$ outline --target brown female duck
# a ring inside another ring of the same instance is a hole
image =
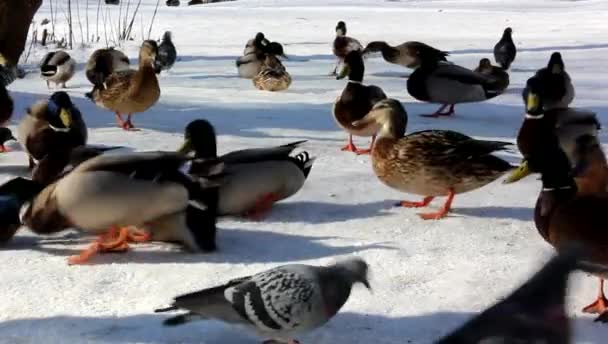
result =
[[[510,78],[508,73],[501,67],[493,66],[488,58],[483,58],[479,61],[479,65],[474,71],[474,72],[483,74],[495,79],[496,81],[496,86],[501,89],[506,89],[510,82]]]
[[[130,117],[135,113],[140,113],[145,111],[154,105],[158,100],[160,96],[160,89],[156,73],[156,55],[158,50],[158,46],[156,42],[152,40],[147,40],[141,45],[139,56],[139,70],[134,70],[116,71],[107,77],[104,82],[102,87],[96,87],[89,96],[97,105],[115,112],[116,118],[119,125],[125,130],[135,130]],[[127,114],[127,121],[123,120],[122,115]]]
[[[367,114],[377,102],[388,97],[379,87],[372,85],[362,85],[365,70],[362,56],[360,51],[352,51],[345,57],[343,70],[337,78],[341,79],[347,76],[349,80],[342,93],[335,102],[333,108],[333,114],[337,124],[349,133],[349,140],[347,145],[342,148],[343,151],[347,151],[354,152],[358,154],[369,154],[373,145],[375,137],[378,127],[371,125],[364,128],[354,126],[353,122],[361,119],[367,115]],[[354,144],[352,139],[353,135],[367,137],[372,136],[372,142],[369,149],[358,149]]]
[[[281,91],[286,90],[290,86],[292,79],[284,66],[276,56],[272,54],[267,54],[262,64],[260,71],[253,79],[253,83],[256,89],[274,92],[275,91]]]
[[[478,140],[457,132],[446,130],[428,130],[412,133],[404,136],[407,124],[407,114],[400,102],[394,99],[386,99],[376,103],[370,113],[362,119],[353,123],[356,127],[380,126],[377,139],[372,151],[372,163],[375,174],[386,185],[401,191],[426,196],[422,202],[402,201],[398,205],[405,207],[425,207],[437,196],[448,196],[440,212],[420,214],[423,219],[439,219],[446,216],[450,209],[454,196],[480,188],[497,179],[512,168],[511,164],[491,154],[496,151],[504,150],[510,143],[505,142]]]

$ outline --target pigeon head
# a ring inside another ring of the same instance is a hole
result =
[[[366,262],[360,258],[353,258],[337,263],[336,266],[337,269],[341,270],[342,275],[352,284],[358,283],[362,283],[366,288],[371,289],[368,279],[369,268]]]

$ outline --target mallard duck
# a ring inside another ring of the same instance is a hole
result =
[[[351,37],[346,36],[347,30],[345,22],[339,21],[335,29],[336,35],[333,44],[333,53],[337,59],[336,65],[331,75],[336,75],[339,65],[343,62],[345,57],[352,51],[362,51],[363,47],[361,43],[357,40]]]
[[[42,78],[46,80],[47,86],[50,89],[50,81],[63,88],[66,88],[66,82],[70,80],[74,76],[76,67],[76,62],[66,51],[58,51],[54,52],[49,52],[42,61],[40,68]]]
[[[541,174],[542,189],[538,197],[534,214],[536,227],[543,238],[559,251],[569,244],[575,243],[584,246],[590,262],[604,265],[608,265],[608,233],[605,229],[604,211],[608,208],[608,173],[606,173],[606,158],[597,140],[591,136],[578,137],[576,148],[577,166],[573,169],[569,158],[562,148],[553,126],[542,113],[529,113],[529,117],[538,117],[533,120],[527,117],[521,129],[533,133],[536,139],[528,143],[528,164],[531,170]],[[584,308],[583,312],[600,314],[600,320],[608,320],[608,301],[604,295],[603,287],[605,274],[601,274],[599,295],[597,301]],[[603,171],[602,175],[592,174],[590,182],[596,186],[581,193],[574,178],[583,174],[589,169]]]
[[[563,108],[551,108],[546,111],[545,98],[545,89],[546,85],[540,77],[534,76],[527,81],[526,86],[523,92],[524,101],[526,105],[526,121],[535,121],[542,120],[543,125],[549,125],[553,127],[554,133],[558,137],[561,147],[567,155],[573,166],[577,164],[577,159],[575,155],[576,140],[580,137],[585,136],[593,137],[597,139],[598,131],[602,127],[594,112],[587,110],[567,107]],[[531,126],[524,122],[518,133],[517,141],[518,147],[524,158],[519,168],[505,180],[505,184],[515,182],[527,176],[531,173],[526,160],[531,150],[531,147],[537,139],[535,132],[530,130]]]
[[[407,83],[407,89],[410,95],[418,100],[433,103],[438,103],[443,104],[435,113],[421,116],[430,117],[449,116],[454,114],[454,108],[455,104],[484,101],[500,95],[504,90],[494,78],[475,72],[463,67],[453,64],[436,60],[435,56],[427,57],[425,52],[421,51],[420,57],[421,61],[421,65],[409,77]],[[449,106],[447,113],[442,111]]]
[[[250,52],[241,57],[238,58],[236,62],[237,69],[240,77],[252,79],[258,75],[262,69],[262,67],[268,55],[285,57],[283,46],[277,42],[269,42],[264,38],[262,43],[256,43],[251,47]]]
[[[219,198],[218,215],[247,215],[255,219],[260,219],[269,211],[274,203],[292,196],[302,188],[312,168],[314,160],[307,152],[303,152],[293,157],[289,155],[296,147],[306,141],[298,141],[286,145],[269,148],[239,150],[224,155],[218,158],[225,164],[224,170],[226,175],[219,189]],[[196,159],[217,158],[216,137],[213,126],[207,121],[201,119],[189,123],[185,130],[185,141],[179,152],[183,154],[194,152]],[[189,172],[195,176],[199,174],[197,164],[193,163]]]
[[[158,50],[158,54],[156,58],[156,61],[161,70],[167,70],[171,69],[175,62],[177,58],[177,54],[176,49],[172,41],[172,34],[170,31],[166,31],[163,36],[162,42],[159,46]]]
[[[0,127],[0,153],[2,153],[10,151],[10,149],[4,146],[7,141],[13,140],[17,140],[16,139],[13,135],[11,130],[8,128],[4,127]]]
[[[258,89],[268,91],[280,91],[285,90],[290,86],[292,79],[286,69],[276,56],[269,54],[267,54],[260,71],[253,79],[254,86]]]
[[[243,55],[256,54],[261,53],[266,45],[270,42],[269,41],[262,32],[258,32],[255,37],[247,41],[243,54]]]
[[[160,89],[155,68],[155,61],[158,49],[157,43],[152,40],[146,40],[142,45],[140,49],[138,70],[129,70],[114,72],[106,78],[103,84],[105,86],[95,88],[90,96],[93,101],[99,106],[115,112],[116,118],[119,126],[126,130],[135,130],[130,118],[135,113],[140,113],[145,111],[154,105],[158,100],[160,96]],[[123,121],[122,114],[127,114],[127,120]]]
[[[354,152],[358,154],[369,154],[374,143],[375,137],[378,127],[370,126],[364,128],[353,126],[353,122],[363,118],[372,108],[377,102],[387,97],[380,87],[372,85],[362,85],[365,70],[363,59],[360,51],[352,51],[345,57],[343,70],[337,78],[341,79],[347,76],[349,80],[342,93],[333,104],[333,115],[338,125],[349,133],[349,140],[346,146],[342,147],[342,151],[347,151]],[[367,137],[372,136],[372,142],[369,149],[358,149],[354,144],[352,139],[353,135]]]
[[[70,151],[74,148],[86,144],[87,138],[87,128],[79,110],[72,102],[68,94],[64,92],[56,92],[46,101],[40,101],[31,106],[19,124],[17,133],[18,141],[28,155],[31,167],[35,167],[33,171],[33,179],[44,184],[48,183],[59,175],[68,162]]]
[[[501,67],[493,66],[488,58],[482,58],[479,62],[479,66],[473,71],[490,77],[495,79],[496,83],[496,87],[500,89],[505,89],[509,86],[510,80],[509,74]]]
[[[90,256],[99,251],[123,251],[128,248],[127,241],[159,241],[178,242],[193,251],[212,251],[216,249],[215,238],[215,212],[217,201],[212,190],[217,185],[202,176],[217,176],[221,171],[222,165],[212,161],[200,163],[199,179],[194,179],[179,171],[189,159],[179,154],[163,152],[146,152],[123,154],[104,154],[84,162],[62,178],[40,191],[29,203],[23,212],[22,223],[38,234],[51,234],[70,228],[76,228],[92,234],[101,234],[100,238],[78,256],[70,257],[69,264],[84,263]],[[26,189],[12,192],[23,198],[28,196]]]
[[[17,231],[21,226],[20,212],[24,204],[32,200],[44,187],[44,186],[31,180],[22,177],[18,177],[10,180],[0,186],[0,245],[9,242]]]
[[[538,80],[539,86],[539,91],[538,95],[543,102],[543,106],[546,110],[567,107],[573,100],[575,96],[575,90],[570,77],[566,71],[563,60],[559,52],[554,52],[551,56],[549,61],[547,67],[541,69],[536,72],[534,77]],[[528,92],[524,88],[524,96]]]
[[[512,37],[512,30],[510,27],[506,27],[501,38],[494,48],[494,54],[495,60],[504,70],[508,70],[515,59],[517,51],[514,43]]]
[[[129,70],[130,66],[129,58],[122,52],[111,47],[109,48],[96,50],[90,57],[86,66],[86,77],[94,86],[102,87],[105,79],[113,73],[122,71]]]
[[[409,68],[417,68],[421,63],[419,56],[421,50],[425,50],[427,58],[435,57],[437,61],[447,61],[446,58],[449,54],[449,52],[441,51],[428,45],[427,44],[415,41],[409,41],[393,47],[383,41],[375,41],[370,43],[369,43],[363,51],[363,55],[376,52],[381,52],[385,61]]]
[[[490,154],[504,149],[512,143],[495,141],[478,140],[457,132],[446,130],[428,130],[416,132],[404,136],[407,124],[407,114],[400,102],[394,99],[388,99],[377,102],[371,111],[363,119],[352,123],[356,127],[380,127],[378,137],[372,150],[372,163],[375,174],[386,185],[401,191],[426,196],[422,202],[402,201],[398,205],[405,207],[425,207],[437,196],[448,196],[440,212],[420,214],[423,219],[439,219],[447,215],[455,195],[480,188],[495,180],[513,168],[511,164]]]
[[[14,103],[8,91],[5,86],[0,83],[0,126],[4,125],[11,119],[14,108]]]

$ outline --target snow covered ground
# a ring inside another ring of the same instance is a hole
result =
[[[497,182],[475,192],[457,196],[451,216],[441,221],[422,221],[414,210],[391,207],[396,200],[417,198],[388,189],[374,177],[368,157],[339,152],[346,136],[332,120],[331,105],[346,83],[326,76],[334,65],[330,46],[337,20],[346,20],[350,34],[364,42],[382,38],[394,44],[416,39],[451,52],[452,61],[473,68],[481,57],[491,57],[491,50],[505,26],[512,26],[519,54],[512,68],[510,89],[503,95],[485,103],[457,106],[457,117],[437,120],[416,116],[434,110],[436,106],[418,103],[407,94],[405,76],[412,72],[376,58],[366,60],[366,82],[381,86],[389,96],[401,99],[410,115],[410,131],[429,128],[449,128],[478,137],[513,141],[522,118],[521,85],[537,69],[545,65],[551,52],[560,50],[577,89],[576,105],[597,111],[604,125],[608,125],[607,79],[608,29],[606,1],[509,0],[393,1],[367,0],[243,0],[207,6],[170,8],[161,6],[151,35],[158,38],[166,28],[172,30],[181,61],[161,78],[162,96],[157,106],[133,119],[143,131],[126,133],[115,126],[113,114],[97,108],[83,96],[90,88],[81,69],[96,45],[70,52],[81,63],[68,91],[85,116],[90,129],[90,142],[126,146],[139,150],[173,150],[181,143],[183,127],[194,118],[207,118],[217,127],[220,152],[249,147],[261,147],[308,139],[304,148],[318,157],[306,186],[294,197],[278,205],[264,223],[232,218],[220,220],[219,252],[207,255],[184,254],[172,246],[159,244],[134,245],[129,254],[98,256],[91,265],[67,267],[66,257],[83,248],[88,240],[67,232],[52,238],[37,237],[23,229],[8,246],[0,248],[0,343],[257,343],[257,338],[214,322],[198,322],[179,328],[162,328],[163,316],[152,314],[153,308],[167,304],[173,296],[293,261],[321,265],[352,254],[364,257],[373,268],[373,295],[358,287],[341,313],[327,326],[301,340],[305,343],[429,343],[497,300],[517,286],[552,254],[552,250],[539,236],[531,220],[540,184],[534,177],[509,187]],[[290,59],[285,63],[294,80],[288,92],[268,93],[255,90],[250,81],[237,78],[233,60],[242,52],[246,40],[259,31],[284,44]],[[607,329],[579,311],[597,295],[597,280],[579,273],[572,279],[568,308],[576,323],[576,343],[604,343]],[[9,86],[17,105],[12,129],[23,115],[25,106],[52,93],[35,72]],[[0,182],[27,173],[25,154],[18,150],[0,156]],[[136,40],[123,47],[135,60],[142,30],[139,17],[135,24]],[[141,11],[146,30],[156,1],[144,0]],[[37,47],[26,68],[33,70],[45,51]],[[50,15],[47,1],[36,16],[38,22]]]

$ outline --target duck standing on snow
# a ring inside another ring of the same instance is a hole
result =
[[[131,70],[115,71],[106,78],[103,83],[103,87],[97,87],[87,96],[93,100],[98,106],[115,112],[116,118],[119,126],[126,130],[135,130],[131,120],[132,114],[144,112],[154,105],[158,100],[161,92],[156,74],[156,58],[158,51],[158,46],[156,42],[152,40],[145,40],[141,46],[139,56],[139,66],[138,70]],[[128,116],[126,122],[121,116],[125,114]]]
[[[290,85],[292,81],[291,77],[282,63],[274,54],[267,54],[261,68],[260,72],[253,79],[253,84],[257,89],[269,91],[282,91],[287,89]]]
[[[370,43],[369,43],[363,51],[364,56],[370,53],[381,52],[382,55],[385,61],[413,69],[419,67],[421,63],[419,56],[421,50],[425,50],[427,58],[432,58],[434,54],[437,61],[447,61],[446,58],[450,53],[443,51],[434,48],[424,43],[413,41],[403,43],[393,47],[383,41],[375,41]]]
[[[215,158],[224,163],[226,175],[219,189],[219,196],[218,215],[246,215],[256,219],[260,219],[271,210],[274,203],[292,196],[302,188],[312,168],[314,160],[307,152],[302,152],[294,157],[290,156],[291,152],[305,141],[299,141],[281,146],[268,148],[239,150],[217,157],[217,147],[215,130],[209,122],[201,119],[189,123],[185,130],[185,141],[179,152],[183,154],[194,152],[195,158],[204,160]],[[189,173],[194,176],[198,175],[197,163],[193,161]]]
[[[177,54],[176,49],[172,41],[172,32],[168,31],[164,33],[162,41],[158,48],[158,53],[156,59],[156,61],[161,70],[165,71],[171,69],[175,62],[177,58]]]
[[[336,75],[339,65],[343,62],[345,57],[352,51],[362,51],[363,47],[361,43],[357,40],[351,37],[346,36],[347,30],[345,22],[339,21],[335,29],[336,35],[333,44],[333,53],[337,58],[336,65],[331,75]]]
[[[338,125],[348,132],[349,136],[348,144],[341,149],[344,151],[354,152],[358,154],[369,154],[374,144],[375,136],[379,128],[371,125],[364,128],[354,126],[353,122],[364,118],[377,102],[387,98],[386,94],[379,87],[372,85],[362,85],[365,69],[363,59],[360,51],[352,51],[345,57],[343,69],[337,78],[341,79],[347,76],[349,80],[340,96],[334,103],[333,108],[333,115]],[[353,135],[367,137],[372,136],[372,141],[369,149],[358,149],[354,144],[352,139]]]
[[[377,139],[372,150],[372,163],[375,174],[385,185],[403,192],[426,196],[422,202],[400,202],[398,206],[419,208],[427,206],[435,197],[448,196],[440,212],[420,214],[424,220],[444,218],[450,210],[454,195],[471,191],[487,185],[513,168],[511,164],[493,155],[493,152],[503,150],[512,143],[495,141],[477,140],[457,132],[446,130],[427,130],[412,133],[404,136],[407,124],[407,114],[400,102],[394,99],[388,99],[377,102],[371,111],[363,119],[352,123],[356,127],[365,128],[371,126],[379,129]]]
[[[454,108],[455,104],[484,101],[502,94],[505,90],[496,79],[454,64],[438,61],[434,52],[428,52],[423,48],[420,52],[421,65],[409,76],[407,83],[408,93],[417,100],[433,103],[443,104],[435,113],[421,116],[430,117],[449,116],[454,114]],[[445,112],[442,111],[449,106],[449,110]]]
[[[128,242],[157,241],[177,242],[194,251],[215,251],[216,222],[214,193],[209,191],[217,187],[215,183],[203,178],[202,165],[200,179],[193,179],[179,170],[189,159],[179,154],[163,152],[142,152],[125,154],[103,154],[84,162],[60,179],[33,196],[31,194],[37,183],[32,181],[11,192],[11,197],[0,198],[0,210],[6,204],[30,197],[31,201],[23,213],[22,223],[37,234],[51,234],[70,228],[77,228],[88,233],[101,235],[92,245],[77,256],[70,257],[69,264],[85,263],[95,252],[125,251],[128,247]],[[207,175],[214,176],[221,173],[221,164],[211,161],[206,163]],[[11,223],[6,222],[11,216],[0,223],[0,227],[6,230],[13,228]]]
[[[332,317],[336,315],[349,298],[353,285],[360,283],[370,289],[368,278],[368,264],[360,258],[353,258],[325,267],[296,264],[282,266],[246,277],[234,279],[223,285],[176,297],[171,307],[156,310],[155,312],[166,312],[184,309],[189,312],[165,320],[165,326],[175,326],[198,320],[218,320],[234,325],[245,325],[256,332],[261,336],[274,338],[263,343],[299,343],[293,337],[310,332],[326,324]]]
[[[543,106],[546,110],[558,108],[565,108],[572,102],[575,96],[575,89],[568,73],[566,72],[564,63],[561,54],[558,52],[554,52],[551,56],[547,66],[538,70],[535,75],[539,80],[542,91],[539,95],[543,101]]]
[[[18,126],[18,140],[29,158],[30,168],[34,168],[32,175],[34,180],[46,185],[53,181],[63,170],[69,161],[70,153],[75,147],[85,145],[87,141],[87,128],[79,110],[72,102],[68,94],[64,92],[55,92],[48,100],[39,102],[30,107]]]
[[[500,89],[505,89],[509,86],[510,80],[509,74],[501,67],[493,66],[488,58],[482,58],[479,62],[479,66],[473,71],[490,77],[495,79],[496,83],[496,87]]]
[[[501,38],[494,48],[494,56],[496,61],[504,70],[508,70],[515,59],[516,55],[516,47],[513,41],[512,36],[512,29],[509,27],[505,29]]]
[[[256,36],[248,41],[245,47],[243,55],[236,60],[236,66],[240,77],[250,79],[254,78],[261,70],[267,48],[270,43],[263,33],[259,32]]]
[[[50,88],[50,82],[53,82],[58,85],[61,85],[62,89],[66,87],[66,82],[70,80],[74,76],[76,67],[76,62],[66,51],[58,51],[54,52],[49,52],[44,58],[40,66],[41,76],[46,80],[48,88]]]
[[[104,87],[103,84],[108,76],[115,72],[129,70],[130,66],[129,58],[122,52],[111,47],[110,48],[100,49],[96,50],[90,57],[86,66],[86,77],[91,83],[97,87]]]

